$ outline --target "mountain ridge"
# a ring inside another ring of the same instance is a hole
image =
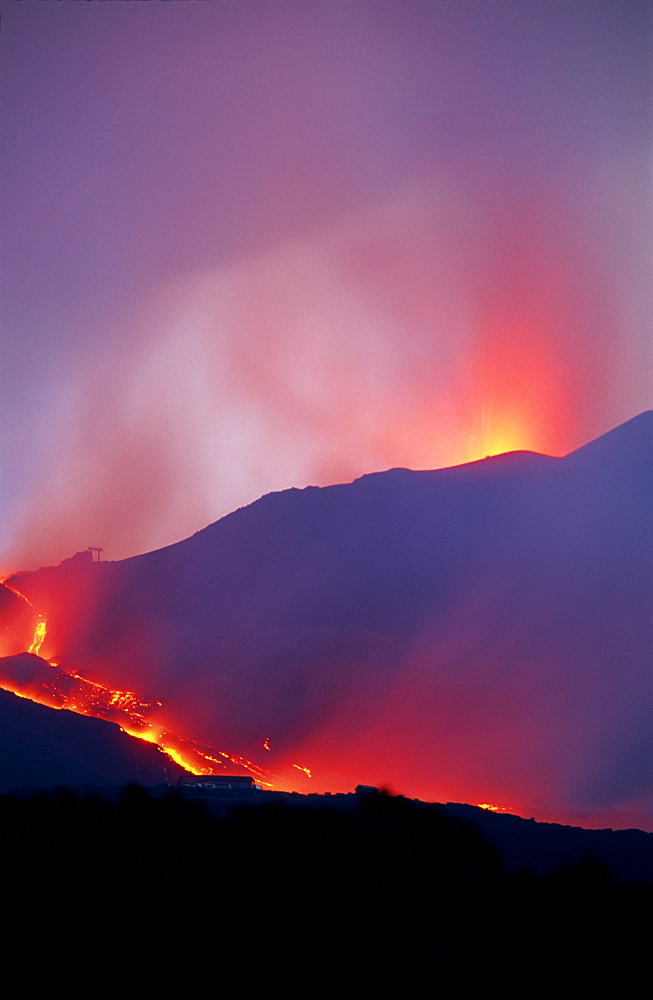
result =
[[[388,784],[421,798],[503,802],[540,816],[600,814],[646,795],[653,782],[653,764],[646,749],[653,701],[647,609],[653,561],[649,436],[653,442],[653,414],[644,414],[563,458],[513,453],[443,470],[386,470],[343,484],[270,493],[174,545],[115,563],[69,565],[9,579],[50,617],[49,634],[59,656],[93,680],[144,692],[163,701],[162,718],[198,738],[260,757],[264,737],[272,748],[261,756],[285,773],[297,757],[305,759],[324,785]]]

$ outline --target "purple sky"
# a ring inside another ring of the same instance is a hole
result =
[[[653,6],[648,2],[292,2],[8,2],[2,9],[2,284],[0,570],[28,568],[97,544],[113,559],[175,541],[269,490],[339,481],[388,466],[438,467],[516,447],[563,454],[651,406],[651,131]]]

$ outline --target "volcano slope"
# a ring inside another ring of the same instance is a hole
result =
[[[94,563],[83,554],[56,567],[18,575],[5,582],[25,595],[48,620],[47,653],[89,678],[159,700],[164,725],[260,760],[280,774],[297,759],[311,767],[313,791],[349,789],[357,782],[384,785],[423,799],[493,802],[539,818],[648,824],[653,773],[651,640],[653,413],[646,412],[562,459],[520,451],[444,470],[418,472],[399,469],[364,476],[351,484],[272,493],[170,547],[118,562]]]
[[[70,711],[57,711],[0,689],[0,793],[20,790],[54,788],[68,785],[117,786],[132,782],[152,785],[176,780],[184,772],[157,747],[129,736],[113,723],[80,715]],[[38,658],[25,653],[13,659],[39,662]],[[29,669],[29,663],[20,664],[23,670]]]

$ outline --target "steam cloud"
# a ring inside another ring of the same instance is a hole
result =
[[[435,468],[518,447],[562,455],[578,443],[607,389],[607,379],[593,362],[606,304],[596,302],[599,280],[571,280],[567,266],[574,254],[573,239],[549,218],[530,221],[527,232],[496,232],[490,219],[479,221],[461,196],[422,185],[398,192],[392,199],[372,204],[308,240],[296,239],[227,268],[206,270],[168,284],[133,312],[117,342],[77,368],[34,437],[39,457],[29,498],[20,504],[5,557],[14,567],[57,560],[87,544],[103,544],[109,557],[122,557],[176,540],[270,490],[309,483],[323,485],[387,467]]]
[[[0,563],[5,571],[59,560],[92,543],[115,559],[174,541],[271,489],[341,481],[386,466],[437,467],[519,446],[562,455],[650,406],[650,283],[647,266],[650,231],[650,6],[633,4],[581,8],[507,3],[496,9],[413,3],[384,7],[280,4],[185,4],[162,10],[114,4],[86,16],[78,5],[14,5],[4,38],[9,191],[3,224],[6,288],[2,365],[4,416]]]

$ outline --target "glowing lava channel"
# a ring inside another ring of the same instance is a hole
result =
[[[28,652],[35,655],[39,655],[41,647],[46,636],[47,632],[47,623],[39,614],[39,619],[35,628],[33,640],[29,648]]]
[[[229,765],[245,770],[266,786],[273,786],[270,772],[248,759],[167,731],[153,724],[147,717],[150,711],[163,707],[160,701],[142,699],[136,692],[114,689],[66,670],[54,659],[46,660],[40,657],[52,670],[51,677],[40,677],[27,688],[5,678],[0,679],[0,688],[18,696],[57,710],[69,710],[79,714],[117,723],[124,732],[131,736],[155,744],[174,761],[186,770],[196,775],[220,774]],[[47,635],[47,620],[39,613],[28,652],[38,657]],[[27,597],[13,588],[8,588],[33,609],[33,604]]]

